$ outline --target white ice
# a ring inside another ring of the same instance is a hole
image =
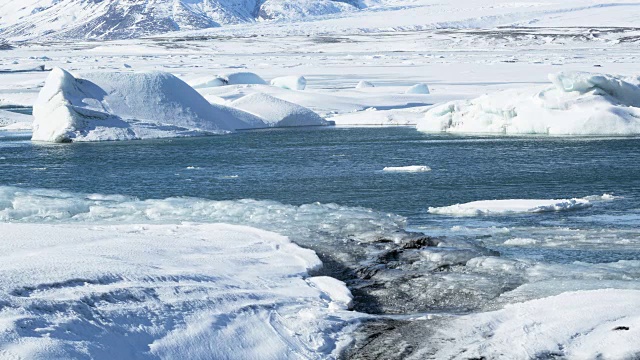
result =
[[[262,93],[254,93],[242,97],[230,103],[230,106],[253,114],[261,118],[266,125],[275,127],[298,126],[310,126],[329,125],[327,121],[311,110],[302,106]]]
[[[500,215],[520,213],[535,213],[574,210],[590,207],[593,205],[590,201],[583,198],[575,198],[571,199],[522,199],[490,200],[476,201],[472,202],[442,207],[429,207],[428,212],[434,214],[442,215],[465,216],[494,215]]]
[[[412,165],[410,166],[405,166],[387,167],[383,168],[383,171],[388,172],[424,172],[431,171],[431,168],[427,166],[419,165]]]
[[[297,76],[293,75],[289,76],[278,77],[271,80],[270,85],[278,87],[285,89],[294,90],[305,90],[307,84],[307,80],[302,76]]]
[[[430,132],[521,134],[580,135],[627,135],[640,134],[640,78],[626,77],[603,74],[579,72],[562,72],[549,75],[552,86],[507,90],[482,96],[472,100],[454,101],[437,106],[425,113],[425,118],[418,123],[417,130]]]
[[[68,72],[56,67],[49,75],[34,107],[33,140],[55,142],[120,140],[188,136],[216,133],[222,133],[239,129],[259,127],[265,126],[258,117],[242,111],[220,105],[211,104],[184,82],[169,73],[156,72],[140,73],[124,73],[116,72],[84,74],[82,78],[76,78]]]
[[[406,90],[405,94],[430,94],[430,91],[428,85],[423,83],[421,83],[412,86]]]

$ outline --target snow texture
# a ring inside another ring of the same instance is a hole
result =
[[[511,134],[587,135],[631,135],[640,133],[640,78],[628,78],[611,75],[581,72],[561,72],[549,75],[552,86],[508,90],[482,96],[472,100],[455,101],[436,106],[425,114],[425,118],[417,124],[418,130],[428,132],[484,133]]]
[[[262,121],[253,115],[239,110],[219,105],[212,105],[193,89],[173,75],[161,72],[137,73],[89,73],[80,78],[76,78],[65,70],[56,67],[49,75],[34,107],[33,140],[55,142],[121,140],[188,136],[227,132],[239,129],[263,127]]]
[[[248,227],[219,224],[146,225],[11,224],[4,223],[0,235],[0,305],[0,357],[37,359],[58,358],[115,358],[176,359],[323,359],[336,356],[345,340],[340,332],[359,316],[346,310],[352,296],[344,284],[334,279],[309,277],[309,272],[323,265],[313,251],[301,248],[280,235]]]
[[[329,125],[327,121],[311,110],[302,106],[265,94],[259,93],[254,93],[243,97],[230,103],[230,106],[253,114],[260,117],[268,126],[275,127],[300,126],[310,126]]]
[[[640,328],[638,324],[640,320],[640,290],[601,289],[588,291],[567,292],[556,296],[520,303],[507,305],[504,309],[492,312],[467,315],[455,318],[437,331],[432,342],[438,345],[439,349],[434,354],[432,346],[424,349],[432,355],[428,358],[441,359],[476,358],[500,359],[504,358],[521,359],[561,358],[566,359],[632,359],[640,357]],[[424,358],[425,354],[418,353],[413,355],[414,359]]]

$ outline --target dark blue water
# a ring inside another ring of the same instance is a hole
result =
[[[365,207],[406,216],[411,227],[449,236],[465,236],[482,241],[506,253],[522,251],[500,245],[505,239],[530,235],[544,242],[566,229],[585,230],[573,246],[570,238],[552,244],[559,259],[592,261],[598,256],[611,260],[640,258],[640,236],[634,232],[640,222],[640,138],[599,139],[595,138],[509,137],[433,135],[420,133],[410,128],[326,128],[240,132],[232,135],[185,139],[71,144],[33,144],[27,134],[2,135],[0,139],[0,184],[30,188],[49,188],[75,192],[132,195],[142,199],[184,196],[221,200],[250,198],[272,200],[295,205],[316,202]],[[426,208],[487,199],[540,198],[544,199],[581,197],[611,192],[622,199],[599,203],[588,209],[569,212],[488,217],[458,218],[428,214]],[[385,166],[429,165],[433,171],[420,173],[389,173],[381,171]],[[530,256],[547,256],[548,248],[529,248]],[[508,235],[500,235],[500,228],[512,229]],[[606,237],[610,235],[621,241],[619,246]],[[593,254],[594,249],[605,247],[607,252]],[[601,235],[608,228],[613,234]],[[472,230],[452,231],[461,227]]]

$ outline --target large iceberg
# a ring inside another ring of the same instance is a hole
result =
[[[212,105],[196,91],[174,75],[162,72],[130,73],[111,72],[107,73],[91,73],[79,78],[60,68],[55,68],[48,77],[34,106],[33,140],[57,142],[117,140],[189,136],[228,132],[240,129],[265,127],[263,121],[256,116],[240,110],[220,105]]]
[[[549,75],[552,86],[508,90],[482,96],[471,100],[453,101],[435,107],[429,110],[417,126],[419,131],[432,132],[523,134],[578,135],[627,135],[640,133],[640,77],[627,77],[581,72],[562,72]]]
[[[232,102],[230,105],[234,107],[258,116],[269,126],[277,127],[296,126],[311,126],[328,125],[330,123],[308,108],[262,93],[252,93]]]

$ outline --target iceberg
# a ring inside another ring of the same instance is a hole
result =
[[[248,112],[260,117],[267,126],[274,127],[301,126],[310,126],[329,125],[330,123],[308,108],[262,93],[255,93],[245,96],[232,102],[230,105],[235,108]]]
[[[273,86],[291,90],[305,90],[307,82],[303,76],[298,76],[292,75],[294,76],[289,76],[279,77],[272,79],[270,83]]]
[[[631,135],[640,133],[640,77],[632,78],[603,74],[580,72],[562,72],[549,75],[552,86],[505,90],[470,100],[454,101],[439,105],[429,110],[416,126],[419,131],[430,132],[521,134],[577,135]]]
[[[229,85],[239,85],[254,84],[267,85],[266,81],[256,74],[251,72],[236,72],[232,73],[217,75],[214,77],[201,78],[190,81],[189,84],[195,89],[199,89]]]
[[[54,68],[49,75],[33,108],[34,119],[32,140],[54,142],[121,140],[219,134],[241,129],[265,127],[263,121],[256,116],[240,110],[220,105],[211,104],[196,91],[174,75],[163,72],[131,73],[112,72],[108,73],[91,73],[79,78],[60,68]]]
[[[372,83],[368,81],[360,80],[362,81],[359,81],[355,88],[358,89],[368,88],[372,88],[376,86]]]
[[[421,83],[412,86],[406,90],[405,94],[430,94],[430,91],[427,84]]]

